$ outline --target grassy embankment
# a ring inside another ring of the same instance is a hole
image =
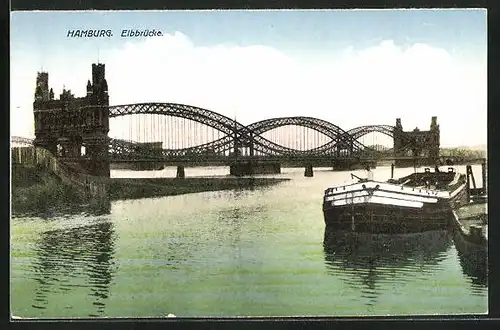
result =
[[[84,202],[83,193],[75,188],[65,184],[55,175],[35,167],[28,167],[16,168],[14,167],[12,171],[11,200],[11,204],[13,213],[21,212],[21,213],[34,211],[39,212],[44,212],[48,211],[52,208],[56,208],[60,206]]]
[[[256,187],[268,186],[287,180],[274,178],[257,178],[247,177],[243,178],[229,177],[213,177],[211,178],[189,178],[179,179],[175,178],[127,179],[109,179],[107,191],[109,200],[144,198],[151,197],[169,196],[207,191],[213,191],[237,189],[252,189]],[[13,168],[12,175],[12,185],[11,202],[13,213],[42,213],[69,205],[79,205],[89,202],[82,191],[73,186],[63,183],[57,176],[42,169],[34,167]]]

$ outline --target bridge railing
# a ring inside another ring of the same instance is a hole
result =
[[[71,168],[59,160],[49,151],[45,149],[37,147],[15,147],[11,149],[12,165],[22,165],[41,166],[46,170],[53,173],[59,177],[63,182],[77,187],[90,197],[104,197],[106,194],[106,182],[104,182],[102,178],[85,174]]]

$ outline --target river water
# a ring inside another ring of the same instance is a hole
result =
[[[11,221],[11,310],[13,315],[27,318],[106,317],[164,317],[171,314],[181,317],[287,316],[346,316],[486,313],[488,298],[484,267],[470,263],[457,249],[451,234],[441,231],[397,236],[375,235],[343,235],[326,232],[321,209],[323,190],[329,186],[350,182],[350,173],[315,169],[314,178],[304,178],[302,169],[283,169],[281,176],[293,179],[274,186],[250,190],[196,193],[178,196],[119,201],[112,202],[109,214],[95,216],[82,213],[67,212],[37,217],[14,217]],[[162,171],[148,172],[112,171],[114,177],[175,176],[175,168],[168,168]],[[187,168],[186,176],[227,174],[228,170],[223,168]],[[375,179],[386,180],[390,175],[390,167],[379,167],[374,172]],[[474,170],[477,183],[481,186],[481,168],[475,165]],[[396,176],[411,173],[414,169],[396,169]],[[353,171],[359,175],[364,176],[363,171]]]

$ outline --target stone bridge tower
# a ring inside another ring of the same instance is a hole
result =
[[[429,133],[428,134],[428,141],[429,156],[430,160],[436,162],[439,160],[440,146],[440,128],[438,124],[437,123],[437,118],[435,115],[432,119]]]
[[[62,160],[77,167],[81,170],[93,175],[110,177],[108,152],[109,112],[109,99],[107,83],[105,77],[105,64],[92,64],[92,81],[87,81],[87,91],[86,96],[77,98],[69,90],[63,89],[59,99],[54,99],[53,89],[49,89],[48,72],[38,72],[36,83],[35,98],[33,105],[35,124],[35,145],[47,149]]]
[[[394,153],[395,157],[422,157],[426,158],[425,165],[433,165],[437,163],[439,159],[440,141],[440,129],[437,123],[437,118],[435,115],[431,120],[430,130],[426,131],[421,131],[416,127],[413,131],[403,131],[400,117],[396,119],[396,125],[394,129]],[[408,166],[413,165],[413,160],[396,160],[396,166]]]

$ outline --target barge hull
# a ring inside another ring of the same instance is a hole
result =
[[[371,181],[360,182],[346,186],[330,188],[326,190],[323,202],[323,212],[326,225],[333,229],[375,233],[407,233],[449,229],[453,215],[452,210],[468,203],[468,196],[464,181],[457,178],[451,191],[435,190]]]
[[[444,208],[440,210],[428,210],[422,209],[416,210],[412,208],[402,208],[398,206],[394,206],[381,204],[368,204],[366,205],[358,205],[354,208],[350,205],[326,209],[323,211],[326,226],[331,230],[377,233],[404,233],[419,232],[437,230],[443,230],[449,228],[450,222],[452,215],[451,210]]]

